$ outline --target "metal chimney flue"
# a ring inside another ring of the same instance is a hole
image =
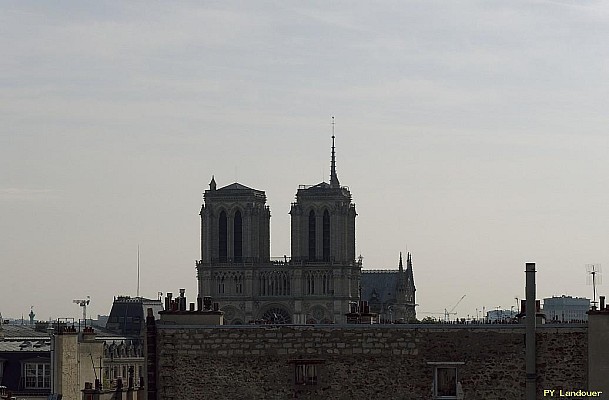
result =
[[[600,296],[600,309],[601,311],[605,309],[605,296]]]

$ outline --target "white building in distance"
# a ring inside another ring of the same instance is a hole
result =
[[[563,295],[561,296],[554,296],[550,298],[544,298],[543,311],[546,316],[547,322],[564,322],[587,321],[588,315],[585,313],[590,310],[590,299]]]

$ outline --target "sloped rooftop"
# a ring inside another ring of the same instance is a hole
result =
[[[362,270],[361,279],[362,300],[371,301],[376,301],[383,303],[395,299],[395,293],[397,289],[398,270]]]

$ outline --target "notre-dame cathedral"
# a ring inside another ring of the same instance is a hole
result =
[[[383,318],[407,322],[416,319],[414,285],[410,255],[407,260],[407,271],[403,270],[401,256],[399,270],[381,271],[362,271],[362,258],[356,259],[355,246],[355,220],[357,213],[348,187],[340,185],[336,172],[334,136],[332,136],[330,183],[323,182],[313,186],[299,186],[295,201],[291,207],[291,257],[270,258],[270,210],[266,203],[265,192],[236,183],[218,189],[214,177],[204,193],[201,211],[201,260],[196,263],[199,296],[213,296],[220,305],[226,324],[241,324],[259,320],[275,323],[345,323],[350,303],[368,299],[372,311],[380,314]]]

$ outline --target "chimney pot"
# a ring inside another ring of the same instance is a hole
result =
[[[212,304],[212,298],[209,296],[205,296],[203,299],[204,309],[208,311],[211,310]]]

